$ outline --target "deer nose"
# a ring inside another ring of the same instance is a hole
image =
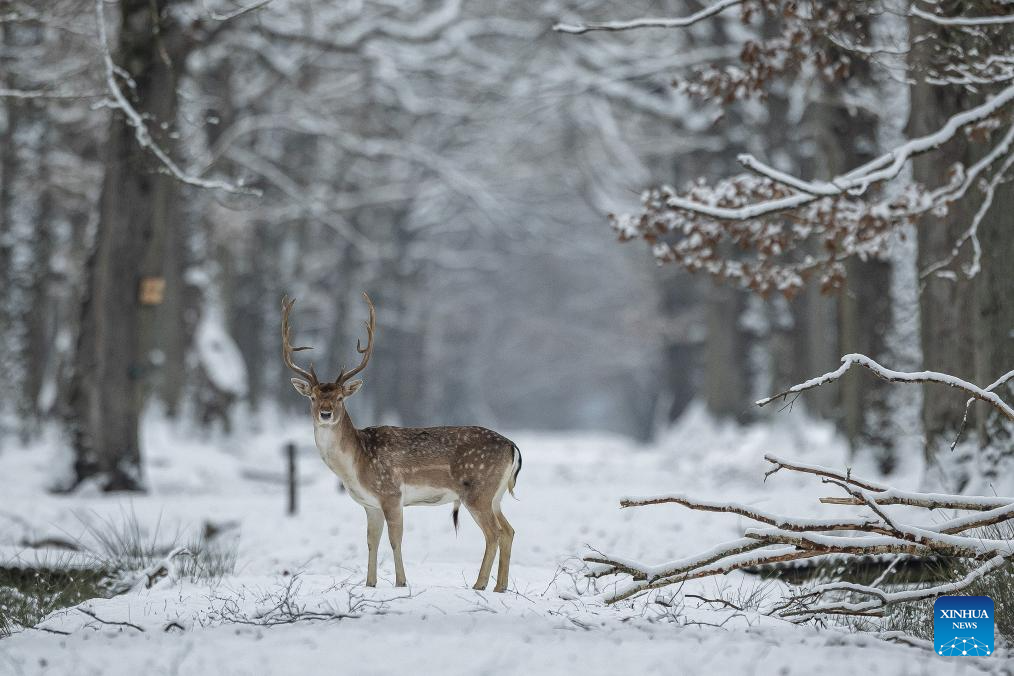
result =
[[[322,420],[330,420],[332,416],[332,411],[329,411],[321,410],[319,415]]]

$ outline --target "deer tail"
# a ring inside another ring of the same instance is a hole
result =
[[[459,512],[461,503],[460,500],[456,500],[453,504],[452,515],[452,521],[456,535],[458,533],[459,527]]]
[[[513,446],[513,456],[512,473],[508,483],[508,490],[513,498],[517,499],[513,489],[515,488],[517,479],[522,467],[522,456],[520,450],[515,443]]]

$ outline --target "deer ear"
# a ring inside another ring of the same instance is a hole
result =
[[[311,388],[308,382],[300,378],[292,377],[290,380],[295,390],[301,395],[305,397],[311,397]]]
[[[344,392],[345,396],[350,396],[356,393],[360,389],[363,384],[363,381],[358,379],[349,382],[344,385]]]

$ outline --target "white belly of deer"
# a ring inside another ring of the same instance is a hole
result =
[[[444,488],[439,488],[427,486],[409,485],[403,485],[401,489],[402,491],[402,504],[406,506],[415,505],[437,505],[450,503],[458,499],[458,495],[454,492]]]

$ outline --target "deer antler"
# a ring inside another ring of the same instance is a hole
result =
[[[282,354],[284,362],[293,371],[307,380],[312,385],[320,384],[311,362],[308,372],[295,364],[292,356],[294,352],[312,349],[311,347],[292,347],[291,342],[291,330],[289,320],[289,316],[291,309],[295,302],[295,298],[291,299],[287,296],[283,298],[282,309],[282,317],[283,349]]]
[[[369,296],[364,291],[363,296],[369,308],[369,320],[364,322],[367,332],[368,341],[365,349],[361,345],[361,341],[357,338],[357,352],[363,356],[359,365],[350,371],[346,372],[343,365],[335,382],[337,385],[341,385],[362,371],[366,366],[369,360],[373,350],[373,342],[376,323],[376,317],[375,308]]]

